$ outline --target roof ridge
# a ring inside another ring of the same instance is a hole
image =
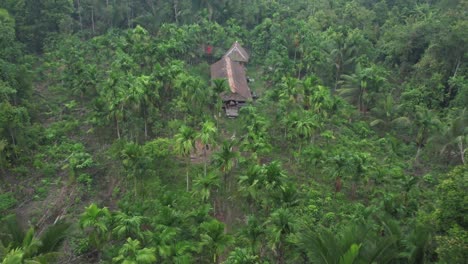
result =
[[[225,57],[226,65],[227,77],[229,83],[230,89],[232,93],[237,93],[237,90],[235,82],[233,76],[232,62],[230,58],[229,57]]]

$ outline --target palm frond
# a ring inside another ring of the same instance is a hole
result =
[[[39,254],[43,254],[47,252],[53,252],[58,250],[67,236],[68,231],[71,225],[65,222],[59,222],[47,228],[43,234],[40,237],[42,244],[39,248],[38,251]]]

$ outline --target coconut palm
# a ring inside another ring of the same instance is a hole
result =
[[[369,106],[368,103],[370,99],[369,92],[378,91],[385,81],[385,72],[382,72],[378,67],[373,65],[364,69],[358,62],[354,73],[349,75],[342,75],[342,82],[343,86],[339,89],[338,93],[346,99],[351,103],[357,106],[360,112],[366,112]]]
[[[194,130],[188,126],[182,125],[179,130],[179,133],[174,136],[175,142],[175,149],[176,153],[180,155],[186,159],[186,187],[187,193],[189,190],[189,173],[190,155],[195,148],[195,142],[196,134]]]
[[[440,134],[436,134],[429,139],[429,142],[436,146],[440,147],[440,153],[449,156],[453,153],[456,153],[460,160],[462,164],[466,164],[465,156],[468,150],[468,114],[466,108],[457,113],[457,117],[449,120],[447,125]]]
[[[434,112],[424,107],[416,106],[416,112],[414,118],[414,124],[417,131],[415,141],[418,149],[415,157],[415,161],[418,162],[420,152],[426,143],[431,133],[439,128],[441,124],[439,119],[436,117]]]

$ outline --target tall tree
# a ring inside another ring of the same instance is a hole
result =
[[[191,128],[184,125],[179,128],[179,133],[174,136],[175,142],[175,151],[180,155],[186,159],[186,187],[187,193],[189,190],[189,170],[191,157],[190,156],[193,150],[195,150],[195,141],[196,135],[195,131]]]

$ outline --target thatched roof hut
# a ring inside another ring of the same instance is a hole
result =
[[[245,71],[244,67],[238,62],[234,61],[228,56],[224,56],[222,59],[212,65],[211,66],[211,79],[226,79],[231,92],[224,92],[220,94],[221,98],[225,101],[231,100],[241,102],[245,102],[252,99],[252,94],[250,89],[248,85]]]

